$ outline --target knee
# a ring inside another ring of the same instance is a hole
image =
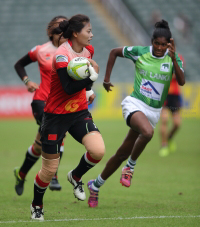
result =
[[[175,122],[174,125],[175,130],[178,130],[180,128],[181,124],[180,122]]]
[[[103,157],[105,153],[105,147],[104,142],[100,133],[92,133],[88,134],[84,137],[82,142],[87,150],[93,159],[94,158],[96,160],[101,160]]]
[[[101,160],[103,157],[105,153],[105,148],[104,144],[102,144],[96,147],[91,147],[91,148],[87,150],[90,154],[92,158],[94,158],[96,160]]]
[[[147,128],[144,130],[143,131],[141,135],[148,143],[152,138],[154,134],[154,132],[153,128]]]
[[[42,152],[42,146],[41,142],[35,141],[33,144],[34,151],[39,154],[43,153]]]
[[[39,173],[39,176],[41,180],[45,183],[49,183],[56,172],[59,164],[59,159],[61,158],[53,159],[46,159],[42,157],[42,167]]]

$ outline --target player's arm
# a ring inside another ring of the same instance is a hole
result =
[[[92,85],[94,84],[92,84],[86,87],[86,98],[88,102],[88,105],[92,104],[94,100],[96,97],[96,96],[93,90],[92,89]],[[91,45],[87,46],[86,49],[88,49],[91,55],[91,59],[89,58],[88,60],[92,65],[94,67],[95,71],[99,73],[99,67],[95,61],[93,60],[92,59],[92,58],[94,54],[94,47]]]
[[[171,38],[170,41],[170,43],[168,43],[168,48],[170,56],[172,59],[173,64],[176,77],[176,79],[179,85],[182,86],[185,84],[185,80],[184,73],[180,68],[177,62],[175,52],[175,46],[173,38]]]
[[[90,66],[89,68],[90,74],[91,75],[87,78],[82,80],[76,81],[75,81],[68,75],[67,71],[67,67],[57,69],[57,73],[59,77],[63,88],[65,92],[69,95],[71,95],[80,91],[85,88],[91,90],[92,83],[98,78],[98,74],[95,72],[94,68]]]
[[[177,81],[180,86],[183,86],[185,83],[185,79],[183,71],[181,70],[176,60],[176,58],[175,58],[173,59],[172,59],[174,67],[176,78]]]
[[[123,47],[118,47],[120,48],[115,48],[110,51],[109,57],[107,63],[106,69],[106,73],[104,79],[103,85],[104,87],[107,91],[107,92],[112,91],[110,88],[110,87],[114,87],[112,83],[110,81],[111,73],[117,57],[124,57],[122,51],[123,53]]]
[[[26,66],[33,62],[28,54],[26,55],[20,59],[15,63],[14,67],[18,75],[25,84],[26,85],[29,92],[34,92],[36,88],[37,89],[39,88],[37,84],[31,81],[30,80],[27,75],[25,68],[25,66]]]

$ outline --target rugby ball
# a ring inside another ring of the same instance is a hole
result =
[[[67,69],[68,75],[75,80],[81,80],[87,78],[89,76],[90,76],[89,70],[88,68],[88,64],[86,63],[89,63],[88,59],[84,57],[77,57],[73,59],[69,62]]]

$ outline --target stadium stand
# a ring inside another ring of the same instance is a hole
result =
[[[151,1],[147,0],[123,0],[122,1],[132,13],[134,16],[147,32],[151,35],[152,31],[152,27],[151,20],[152,13],[159,9],[162,19],[168,20],[176,45],[178,53],[179,52],[183,55],[185,60],[186,78],[187,80],[196,81],[200,80],[199,72],[200,50],[200,45],[199,41],[200,29],[199,23],[200,17],[200,0],[184,0],[180,1],[172,0],[155,0]]]
[[[91,44],[95,47],[95,51],[94,60],[100,65],[100,76],[97,82],[102,82],[104,76],[106,64],[111,47],[112,48],[119,46],[118,39],[109,30],[104,21],[96,12],[90,3],[85,0],[51,0],[35,1],[17,0],[19,1],[11,0],[7,0],[0,6],[0,24],[1,34],[0,49],[1,53],[0,58],[0,85],[22,85],[22,83],[18,77],[14,69],[14,65],[17,60],[28,52],[34,45],[42,44],[48,40],[45,30],[48,23],[55,15],[64,15],[68,17],[79,13],[88,15],[90,17],[93,28],[94,37]],[[134,67],[132,63],[122,59],[122,65],[117,64],[113,71],[113,81],[122,81],[124,82],[133,81],[133,74]],[[35,63],[26,67],[28,74],[33,81],[39,82],[39,72]]]
[[[128,32],[133,38],[131,41],[132,45],[149,45],[152,28],[151,20],[152,14],[155,10],[159,9],[161,16],[169,22],[177,47],[177,51],[184,56],[186,64],[186,80],[199,81],[198,69],[200,57],[200,43],[197,41],[200,34],[200,28],[198,24],[200,17],[200,1],[196,0],[184,0],[180,1],[170,0],[167,1],[163,0],[139,0],[81,0],[45,0],[41,1],[11,0],[7,0],[0,6],[0,24],[1,34],[0,49],[1,53],[0,58],[0,85],[18,85],[22,84],[17,75],[14,69],[14,65],[17,60],[28,52],[34,46],[48,41],[45,31],[48,22],[56,15],[64,15],[68,17],[78,13],[86,14],[90,17],[93,27],[94,37],[91,44],[95,47],[95,53],[94,58],[98,63],[100,67],[100,76],[97,82],[102,82],[104,76],[106,64],[110,50],[115,47],[123,45],[116,36],[108,26],[105,19],[94,8],[92,3],[97,2],[107,3],[111,1],[117,3],[122,3],[131,13],[134,17],[133,21],[129,22],[130,27],[132,24],[132,29],[123,23],[123,21],[127,22],[129,13],[117,18],[113,15],[114,9],[110,9],[109,15],[112,15],[116,23],[124,34],[128,37]],[[124,59],[120,59],[120,64],[115,64],[112,79],[113,82],[132,82],[134,73],[134,65],[130,62]],[[39,82],[39,73],[35,64],[27,65],[27,71],[31,79],[36,82]],[[185,20],[188,30],[188,38],[180,28],[181,22],[183,23],[182,15],[186,16]],[[135,39],[134,33],[138,33]],[[143,40],[143,44],[138,42]]]

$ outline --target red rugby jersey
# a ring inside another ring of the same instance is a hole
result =
[[[168,93],[170,95],[180,95],[180,87],[176,79],[176,77],[174,74],[170,83],[170,87]],[[182,55],[178,54],[179,57],[182,62],[183,68],[184,66],[184,59]]]
[[[70,40],[68,40],[68,41],[64,43],[58,48],[53,57],[52,69],[51,78],[51,86],[50,91],[44,111],[48,113],[60,114],[64,114],[76,112],[83,110],[88,108],[88,106],[86,98],[86,90],[85,88],[78,92],[74,94],[70,95],[67,94],[62,87],[57,71],[59,68],[63,68],[68,66],[68,64],[71,60],[72,59],[76,57],[81,57],[92,58],[93,54],[94,54],[94,50],[93,46],[89,45],[90,46],[85,47],[81,53],[76,53],[72,48],[72,44]]]
[[[39,100],[46,101],[49,93],[50,91],[50,79],[52,66],[52,62],[53,56],[55,52],[57,49],[58,48],[54,46],[50,40],[49,42],[45,43],[46,44],[36,46],[29,51],[28,54],[32,61],[35,62],[37,61],[38,63],[40,74],[40,82],[39,89],[36,89],[33,99],[34,100]]]

